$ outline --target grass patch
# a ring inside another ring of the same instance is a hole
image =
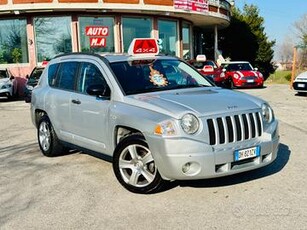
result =
[[[275,73],[271,74],[267,80],[265,81],[266,83],[279,84],[290,84],[291,78],[291,71],[275,71]]]

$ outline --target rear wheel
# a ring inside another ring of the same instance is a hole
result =
[[[39,121],[38,125],[37,134],[39,146],[42,152],[45,156],[52,157],[61,155],[63,153],[64,149],[57,136],[49,119],[47,115],[43,115]]]
[[[128,190],[135,193],[140,193],[144,194],[156,192],[161,188],[165,181],[161,177],[159,173],[151,152],[143,136],[139,134],[132,134],[127,137],[120,142],[116,148],[114,152],[113,161],[113,169],[116,176],[119,182]]]

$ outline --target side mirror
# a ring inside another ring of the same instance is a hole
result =
[[[111,91],[110,93],[110,89],[109,87],[102,84],[98,84],[96,85],[92,85],[87,88],[86,92],[90,95],[100,97],[110,97]]]
[[[29,75],[27,73],[26,78],[27,79],[29,79]]]
[[[14,76],[10,76],[10,80],[12,80],[16,78]]]
[[[254,71],[258,71],[258,70],[257,66],[255,69],[254,67]]]

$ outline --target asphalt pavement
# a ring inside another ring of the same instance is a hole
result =
[[[299,96],[286,85],[269,85],[261,89],[244,89],[239,91],[258,96],[268,101],[275,111],[275,116],[279,119],[280,145],[277,160],[268,166],[249,172],[222,178],[206,180],[173,182],[162,192],[149,195],[134,194],[124,189],[117,181],[113,173],[111,163],[96,156],[78,152],[74,152],[65,156],[50,158],[44,157],[39,150],[36,138],[36,131],[30,119],[30,105],[21,100],[9,102],[0,98],[0,229],[137,229],[290,229],[307,229],[307,166],[307,96]]]

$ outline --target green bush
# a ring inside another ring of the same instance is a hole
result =
[[[291,75],[292,77],[291,73],[288,74],[283,77],[288,81],[290,82],[291,80]]]

